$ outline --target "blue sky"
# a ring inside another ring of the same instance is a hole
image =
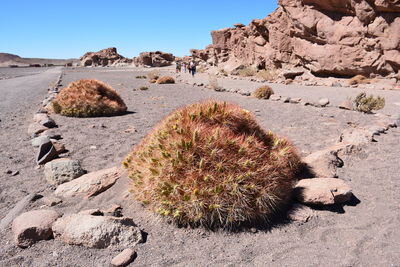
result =
[[[6,52],[19,55],[24,57],[59,58],[76,58],[88,51],[95,51],[109,47],[117,47],[120,54],[127,57],[137,56],[140,52],[160,50],[180,56],[188,54],[191,48],[201,49],[211,43],[210,31],[231,26],[238,21],[247,25],[252,19],[265,17],[276,9],[276,0],[204,0],[200,1],[180,0],[152,0],[148,1],[126,0],[1,0],[0,33],[0,52]]]

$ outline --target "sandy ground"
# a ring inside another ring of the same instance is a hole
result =
[[[358,200],[347,205],[315,210],[315,215],[309,222],[302,224],[283,220],[271,228],[259,227],[256,233],[245,231],[234,233],[220,231],[212,232],[202,229],[181,229],[160,220],[129,197],[127,177],[121,178],[113,188],[90,200],[73,199],[67,200],[54,208],[66,214],[90,208],[109,208],[113,203],[122,205],[124,216],[132,217],[146,234],[146,242],[137,246],[138,257],[131,266],[349,266],[400,266],[400,232],[398,228],[400,217],[398,194],[400,187],[399,129],[391,129],[388,133],[377,138],[378,142],[369,144],[360,152],[344,159],[346,164],[339,172],[339,177],[349,182]],[[177,107],[205,99],[216,99],[234,102],[253,112],[262,126],[292,140],[303,156],[336,143],[341,132],[350,122],[365,126],[370,125],[377,120],[376,116],[338,109],[334,107],[320,108],[262,100],[226,92],[220,93],[204,88],[180,83],[173,85],[155,85],[134,77],[149,71],[142,69],[125,69],[97,68],[93,69],[64,69],[63,84],[82,78],[95,78],[106,82],[118,90],[128,107],[129,113],[123,116],[114,117],[79,119],[53,115],[64,142],[70,151],[66,156],[80,160],[86,170],[93,171],[118,165],[133,147],[157,122]],[[56,80],[61,69],[52,69],[39,74],[0,81],[0,94],[6,98],[0,98],[0,157],[0,219],[23,197],[29,193],[38,192],[45,196],[50,195],[54,189],[45,182],[42,169],[35,169],[34,158],[35,152],[25,131],[46,92],[47,87]],[[108,266],[111,260],[118,252],[119,248],[98,250],[66,245],[56,240],[39,242],[27,249],[16,248],[12,240],[12,233],[7,230],[0,233],[0,266]],[[272,85],[278,94],[312,100],[327,96],[334,104],[358,93],[361,89]],[[396,103],[400,102],[400,91],[379,91],[378,94],[386,97],[388,105],[384,113],[395,114],[399,109]],[[224,86],[231,84],[244,89],[255,88],[259,83],[224,80]],[[39,199],[26,210],[39,208],[44,204]],[[14,177],[4,173],[8,170],[19,170],[20,174]],[[199,75],[196,82],[207,83],[207,77]],[[143,85],[150,87],[147,91],[132,90]],[[180,77],[194,83],[187,74]],[[136,132],[126,130],[135,128]]]

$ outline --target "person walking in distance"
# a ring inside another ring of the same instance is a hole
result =
[[[178,60],[176,63],[176,73],[181,72],[181,64]]]
[[[196,66],[194,61],[191,61],[190,64],[190,69],[189,67],[190,72],[194,78],[196,71]]]

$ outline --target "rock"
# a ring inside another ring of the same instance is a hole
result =
[[[321,98],[320,100],[319,98],[318,104],[322,107],[323,107],[327,106],[330,102],[328,98]]]
[[[400,38],[400,6],[397,1],[378,0],[279,0],[277,9],[266,18],[253,20],[248,26],[228,28],[211,31],[212,43],[203,50],[191,50],[192,57],[202,63],[220,68],[233,65],[256,66],[262,69],[269,66],[280,66],[283,70],[304,69],[309,71],[316,76],[327,77],[366,75],[374,73],[384,76],[398,73],[400,68],[400,53],[398,45]]]
[[[36,157],[36,161],[37,165],[40,165],[45,164],[50,161],[56,158],[57,158],[58,154],[55,148],[51,142],[46,142],[48,143],[42,143],[39,147],[38,152]]]
[[[303,158],[303,162],[307,165],[313,175],[319,177],[324,177],[328,178],[337,177],[337,168],[343,166],[343,161],[339,158],[337,150],[331,148],[327,148],[313,153]]]
[[[337,82],[332,82],[331,87],[342,87],[341,83],[336,81]]]
[[[28,247],[40,240],[47,240],[53,238],[52,225],[60,215],[55,210],[34,210],[22,214],[15,218],[12,225],[12,229],[15,241],[18,246],[24,248]]]
[[[44,173],[47,181],[51,184],[55,185],[59,185],[73,180],[83,175],[85,172],[81,167],[79,161],[65,158],[60,158],[62,159],[57,159],[45,164],[44,169]]]
[[[289,210],[287,214],[288,219],[293,220],[291,221],[296,221],[304,223],[308,221],[309,219],[313,217],[313,210],[310,208],[304,205],[296,203],[291,207],[293,208]]]
[[[15,171],[11,173],[11,176],[15,176],[19,174],[21,172],[17,171]]]
[[[46,120],[48,119],[48,115],[45,113],[36,113],[33,118],[33,121],[39,123],[41,121]]]
[[[40,136],[47,136],[48,138],[58,140],[62,139],[61,135],[57,132],[52,129],[49,129],[45,131],[40,134]]]
[[[130,248],[126,248],[128,249],[125,249],[119,254],[112,259],[111,263],[113,266],[120,267],[124,267],[128,265],[133,262],[136,256],[136,251]]]
[[[54,223],[52,228],[55,238],[71,245],[77,245],[92,248],[122,247],[133,246],[138,243],[143,241],[141,231],[135,224],[131,218],[121,218],[101,216],[96,216],[81,214],[72,214],[59,219]]]
[[[59,204],[62,203],[62,200],[56,197],[52,196],[47,196],[49,197],[44,197],[42,200],[45,205],[51,207]]]
[[[28,134],[31,136],[36,136],[41,133],[47,130],[48,130],[48,128],[40,124],[35,122],[36,123],[31,123],[28,127]]]
[[[46,136],[39,136],[37,137],[33,139],[32,139],[31,143],[33,147],[40,147],[42,144],[51,143],[50,138],[49,138]]]
[[[115,47],[111,47],[111,48],[104,49],[97,52],[88,52],[83,55],[80,59],[81,63],[81,66],[105,66],[116,65],[125,63],[129,64],[132,63],[132,60],[124,57],[117,53],[117,49]]]
[[[122,207],[119,205],[114,204],[108,209],[103,211],[106,216],[122,217]]]
[[[362,128],[346,128],[348,129],[344,129],[339,138],[339,142],[350,144],[352,144],[356,146],[369,143],[375,141],[374,138],[374,130],[369,130]]]
[[[347,101],[342,102],[339,106],[340,109],[353,110],[354,107],[352,102],[349,100],[345,100]]]
[[[305,73],[304,69],[291,69],[287,70],[284,70],[281,74],[285,79],[289,79],[293,80],[296,77],[301,75]]]
[[[84,210],[79,212],[78,214],[97,216],[103,216],[104,214],[103,212],[98,209],[90,209],[88,210]]]
[[[296,104],[300,103],[301,102],[301,98],[290,98],[289,101],[289,103]]]
[[[106,169],[86,174],[79,178],[59,186],[54,193],[56,196],[65,197],[73,197],[79,195],[83,195],[89,197],[97,195],[111,187],[119,179],[121,175],[120,170],[116,167]]]
[[[138,66],[145,66],[156,67],[171,66],[175,59],[175,56],[169,53],[165,53],[160,51],[155,51],[157,52],[141,52],[139,56],[134,58],[133,60],[135,65]]]
[[[67,152],[67,151],[64,144],[55,140],[54,138],[52,141],[51,141],[58,155],[62,154],[63,153]]]
[[[311,179],[304,179],[299,181],[294,188],[294,195],[296,199],[302,203],[306,204],[319,205],[330,205],[340,203],[344,203],[350,200],[352,196],[352,191],[349,185],[346,184],[343,180],[335,178],[313,178]]]
[[[290,103],[291,99],[290,97],[283,97],[282,95],[281,99],[283,102],[284,103]]]
[[[277,101],[281,100],[281,96],[273,94],[273,95],[270,96],[269,100],[276,101]]]
[[[49,118],[45,119],[47,120],[43,120],[39,122],[42,125],[48,128],[53,128],[57,127],[57,125],[53,119]]]

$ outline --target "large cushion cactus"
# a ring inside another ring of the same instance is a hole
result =
[[[234,227],[248,222],[269,220],[273,214],[283,206],[291,196],[294,175],[300,164],[300,160],[294,148],[288,141],[260,128],[250,112],[236,105],[220,102],[208,101],[187,106],[172,113],[162,121],[136,146],[123,163],[128,170],[132,183],[131,191],[135,197],[156,212],[181,225],[216,227]]]
[[[62,115],[76,117],[84,117],[103,116],[118,115],[126,112],[127,108],[124,102],[116,91],[110,86],[98,80],[81,80],[70,83],[66,88],[62,89],[53,102],[53,111]]]

